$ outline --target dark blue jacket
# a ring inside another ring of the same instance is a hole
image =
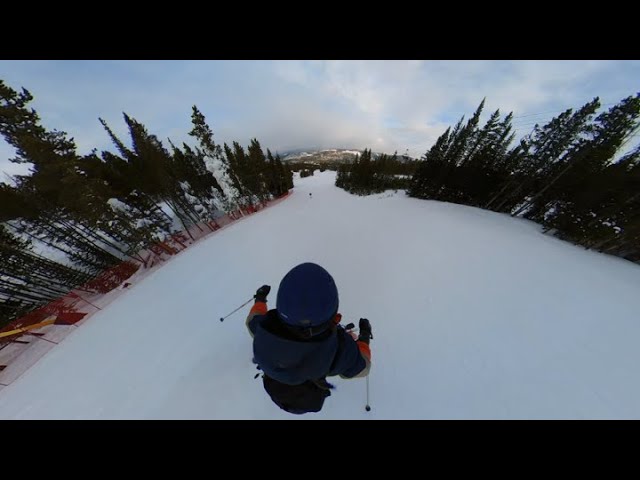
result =
[[[267,375],[283,383],[297,385],[309,380],[338,375],[347,378],[353,378],[365,369],[367,362],[360,352],[355,340],[339,325],[307,340],[298,339],[278,318],[276,310],[272,310],[264,315],[256,315],[248,320],[247,325],[254,337],[253,346],[254,360]]]

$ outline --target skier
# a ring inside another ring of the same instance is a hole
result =
[[[369,373],[371,365],[370,339],[372,338],[370,321],[362,317],[359,322],[359,337],[340,326],[341,315],[338,311],[339,300],[337,288],[331,275],[322,267],[313,263],[302,263],[289,271],[279,285],[275,309],[268,310],[266,302],[271,287],[265,284],[256,291],[254,304],[246,320],[246,325],[253,339],[254,361],[263,372],[263,386],[274,402],[285,411],[296,414],[320,411],[333,386],[325,380],[327,376],[339,376],[346,379],[364,377]]]
[[[310,191],[309,195],[311,199],[312,197],[312,193]]]

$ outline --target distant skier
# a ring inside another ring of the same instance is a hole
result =
[[[347,331],[339,323],[342,315],[338,313],[339,296],[334,280],[325,269],[315,263],[304,263],[295,267],[286,274],[279,286],[276,303],[276,309],[268,310],[266,303],[271,287],[265,284],[256,291],[254,304],[246,320],[246,325],[253,339],[254,361],[263,372],[263,386],[274,402],[285,411],[296,414],[320,411],[333,386],[326,381],[326,377],[339,375],[346,379],[368,376],[371,365],[371,353],[369,344],[372,337],[369,319],[361,318],[359,322],[359,336]]]
[[[312,197],[312,193],[310,191],[309,195],[311,199]]]

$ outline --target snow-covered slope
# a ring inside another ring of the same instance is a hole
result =
[[[14,383],[0,391],[0,418],[143,418],[252,419],[605,418],[640,418],[640,380],[636,372],[640,359],[640,267],[623,260],[586,251],[540,233],[535,224],[463,206],[411,199],[391,192],[365,198],[352,196],[334,187],[334,172],[296,180],[296,189],[288,200],[232,225],[176,256],[76,330]],[[365,412],[365,380],[336,380],[337,390],[326,402],[323,412],[296,417],[279,410],[264,392],[251,359],[251,340],[243,324],[248,307],[222,323],[218,319],[251,297],[263,282],[274,286],[270,296],[274,301],[280,279],[290,268],[303,261],[318,262],[332,273],[338,286],[344,323],[368,316],[373,326],[370,412]]]

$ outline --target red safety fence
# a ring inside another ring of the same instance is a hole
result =
[[[72,326],[77,327],[77,323],[105,307],[134,282],[144,277],[147,271],[168,260],[194,243],[238,220],[280,202],[290,195],[287,193],[269,202],[245,207],[205,222],[192,225],[188,230],[176,233],[138,252],[136,256],[141,262],[125,261],[106,270],[87,283],[76,288],[67,294],[43,306],[0,328],[0,388],[15,380],[21,373],[13,372],[11,380],[5,379],[7,368],[19,355],[19,348],[26,350],[37,338],[54,344],[59,343],[44,337],[53,336],[58,340],[67,333],[58,332],[52,335],[54,326]],[[5,347],[12,348],[10,353],[5,352]]]

